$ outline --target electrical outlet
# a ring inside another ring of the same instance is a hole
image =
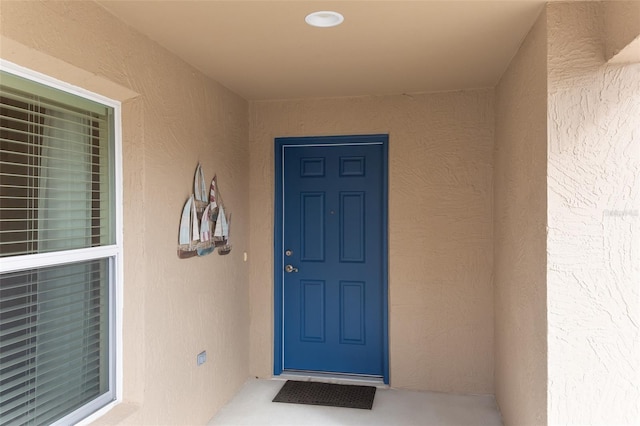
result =
[[[197,355],[197,365],[199,366],[205,363],[207,358],[206,351],[203,351]]]

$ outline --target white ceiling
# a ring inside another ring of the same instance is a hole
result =
[[[212,0],[130,1],[97,0],[102,6],[119,18],[195,67],[248,100],[299,98],[442,91],[495,86],[542,8],[545,1],[429,1],[425,0],[403,1],[314,1],[306,0],[278,1]],[[344,24],[333,28],[315,28],[304,24],[306,14],[318,10],[336,10],[345,16]]]

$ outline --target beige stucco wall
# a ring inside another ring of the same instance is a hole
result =
[[[547,135],[546,117],[547,79],[546,12],[542,12],[496,87],[496,116],[494,162],[494,223],[495,365],[496,397],[506,425],[544,425],[546,420],[547,368],[546,347],[546,157]]]
[[[586,2],[582,3],[551,3],[548,7],[548,242],[548,414],[549,424],[638,424],[640,419],[640,278],[640,65],[614,66],[605,64],[603,40],[603,4]]]
[[[249,322],[248,264],[243,262],[242,255],[248,245],[248,106],[245,101],[204,76],[146,38],[121,23],[92,2],[2,2],[0,6],[0,57],[123,101],[124,201],[125,266],[124,271],[124,404],[104,419],[102,423],[155,424],[204,424],[234,393],[248,376]],[[226,205],[233,215],[232,234],[234,248],[230,255],[179,260],[176,255],[178,225],[182,206],[191,191],[194,170],[198,161],[202,162],[207,180],[216,172]],[[207,349],[208,362],[200,367],[196,367],[196,354]]]
[[[637,42],[640,37],[640,1],[627,1],[618,0],[603,2],[604,31],[605,51],[605,58],[607,61],[618,54],[634,40],[636,40],[634,57],[637,63],[640,59],[640,46]]]
[[[389,133],[389,264],[390,380],[393,387],[454,392],[493,393],[493,295],[491,278],[492,264],[492,197],[493,89],[484,90],[418,95],[282,101],[252,102],[250,108],[250,162],[251,232],[250,245],[251,267],[251,373],[256,376],[271,377],[273,369],[273,258],[274,137],[286,136]]]

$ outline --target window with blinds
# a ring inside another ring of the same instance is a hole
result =
[[[114,105],[108,105],[2,70],[0,80],[0,415],[2,425],[30,425],[69,424],[80,420],[115,399],[114,291],[120,252],[116,239],[116,208]]]

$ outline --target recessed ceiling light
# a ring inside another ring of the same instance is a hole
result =
[[[331,27],[339,25],[344,21],[344,17],[340,13],[333,11],[318,11],[310,14],[305,17],[306,23],[312,26],[319,27]]]

